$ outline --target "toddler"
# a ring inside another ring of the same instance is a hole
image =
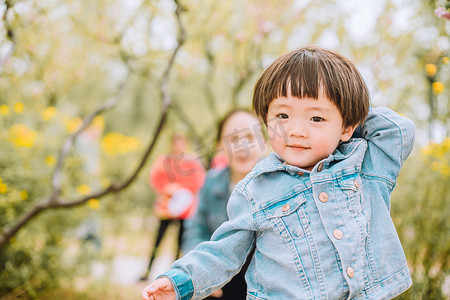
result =
[[[390,195],[394,187],[402,165],[413,147],[414,126],[411,121],[384,107],[370,108],[368,89],[358,71],[350,61],[338,53],[318,47],[304,47],[282,56],[264,71],[256,84],[253,99],[253,108],[267,125],[269,141],[274,152],[258,163],[248,175],[237,184],[230,197],[227,209],[229,220],[216,230],[210,241],[204,242],[175,262],[170,270],[161,275],[143,291],[143,299],[202,299],[224,285],[241,269],[249,253],[253,253],[246,275],[248,299],[387,299],[395,297],[410,287],[411,281],[404,253],[390,215]]]

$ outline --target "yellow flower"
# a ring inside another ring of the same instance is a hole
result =
[[[446,137],[442,143],[444,148],[448,150],[446,151],[450,150],[450,137]]]
[[[438,144],[434,143],[431,143],[421,149],[421,153],[426,157],[430,157],[430,158],[442,160],[441,162],[445,165],[448,162],[445,160],[445,156],[450,153],[450,138],[446,137],[442,142]]]
[[[426,74],[427,72],[428,76],[432,77],[436,74],[437,70],[437,69],[436,65],[432,64],[426,64],[425,68],[426,70]]]
[[[87,194],[91,193],[91,187],[89,185],[83,184],[81,185],[79,185],[76,189],[79,194],[84,195],[89,195]]]
[[[0,114],[5,115],[9,115],[10,113],[9,107],[6,105],[1,105],[0,108]]]
[[[56,161],[55,157],[51,155],[50,155],[46,157],[45,160],[46,165],[50,166],[50,167],[55,165]]]
[[[92,121],[91,125],[100,130],[103,131],[104,127],[104,125],[105,121],[103,116],[96,116]]]
[[[129,152],[133,152],[138,150],[141,148],[142,144],[137,138],[133,137],[128,137],[121,134],[120,133],[110,132],[103,137],[101,141],[101,146],[102,150],[106,155],[111,156],[122,154]]]
[[[434,171],[438,171],[440,169],[440,165],[438,161],[433,161],[431,165],[431,169]]]
[[[21,190],[23,191],[20,191],[19,195],[22,200],[26,200],[28,197],[28,192],[25,190]]]
[[[0,193],[3,194],[7,193],[8,189],[6,184],[0,183]]]
[[[53,106],[49,106],[51,107],[47,107],[41,114],[44,121],[47,121],[54,117],[57,111]]]
[[[447,177],[450,176],[450,167],[446,166],[444,166],[441,171],[441,174]]]
[[[30,148],[34,146],[34,143],[37,137],[37,133],[29,128],[22,124],[14,124],[10,129],[10,139],[16,147],[26,147]]]
[[[22,102],[18,102],[16,103],[15,103],[13,108],[16,113],[21,114],[23,112],[24,108],[24,106]]]
[[[92,198],[94,199],[89,199],[88,201],[88,205],[91,209],[96,210],[98,209],[100,203],[98,199],[96,199]]]
[[[73,117],[67,122],[66,126],[67,130],[71,133],[76,132],[74,131],[78,130],[82,123],[82,119],[78,117]]]
[[[421,149],[421,153],[426,156],[431,156],[433,149],[433,144],[430,144],[426,146]]]
[[[443,59],[442,59],[444,64],[448,64],[450,60],[449,57],[443,57]]]
[[[450,176],[450,164],[448,159],[450,152],[450,137],[446,137],[441,143],[431,143],[422,149],[421,151],[424,157],[429,164],[432,171],[438,172],[442,175],[446,177]]]
[[[445,88],[443,83],[439,81],[437,81],[433,83],[432,86],[433,91],[437,94],[441,94],[444,90]]]

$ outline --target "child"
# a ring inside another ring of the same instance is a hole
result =
[[[143,290],[143,299],[201,299],[223,286],[239,271],[249,253],[254,249],[254,253],[246,275],[248,290],[246,299],[388,299],[400,294],[412,284],[402,247],[389,214],[391,193],[402,165],[413,146],[414,126],[412,122],[386,108],[369,109],[368,89],[354,65],[340,54],[317,47],[305,47],[289,53],[276,60],[262,75],[256,84],[253,99],[254,109],[267,125],[270,144],[275,152],[262,161],[235,187],[228,204],[229,220],[216,230],[210,241],[202,243],[173,264],[172,268]]]

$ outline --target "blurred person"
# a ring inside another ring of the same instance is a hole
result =
[[[251,261],[245,276],[247,285],[247,299],[390,299],[406,291],[412,283],[405,255],[390,214],[390,197],[403,164],[411,152],[414,142],[414,123],[385,107],[370,108],[368,88],[354,64],[339,53],[316,46],[309,46],[294,50],[278,58],[262,74],[254,87],[253,108],[267,126],[269,142],[274,152],[259,162],[247,176],[236,185],[229,199],[227,210],[229,219],[215,231],[210,241],[204,242],[175,262],[170,270],[162,274],[141,292],[143,299],[200,299],[223,287],[241,268],[250,255]]]
[[[234,110],[227,114],[219,124],[217,137],[218,151],[207,174],[205,182],[199,194],[199,206],[194,218],[185,221],[185,230],[183,236],[183,252],[186,253],[194,248],[203,241],[208,241],[219,226],[228,219],[226,210],[229,197],[235,185],[247,175],[258,161],[264,157],[266,146],[260,123],[256,115],[244,110]],[[246,286],[244,277],[249,260],[240,271],[227,285],[207,299],[218,299],[238,300],[246,298]]]
[[[157,195],[153,210],[154,215],[159,218],[159,224],[155,241],[154,246],[150,254],[150,260],[146,272],[141,278],[141,280],[146,280],[149,274],[161,241],[165,234],[170,224],[175,223],[179,224],[177,243],[176,258],[180,258],[180,253],[184,228],[184,220],[192,216],[196,209],[198,202],[197,194],[203,184],[206,173],[203,167],[194,155],[186,153],[187,145],[187,140],[184,135],[176,134],[171,138],[171,149],[169,155],[163,155],[157,158],[151,169],[149,176],[149,185],[156,191]]]

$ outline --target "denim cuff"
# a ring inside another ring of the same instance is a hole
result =
[[[194,291],[192,280],[190,276],[186,273],[180,270],[176,269],[170,269],[170,270],[157,277],[157,279],[161,277],[167,277],[171,282],[177,295],[177,299],[182,300],[189,300],[193,297]]]

